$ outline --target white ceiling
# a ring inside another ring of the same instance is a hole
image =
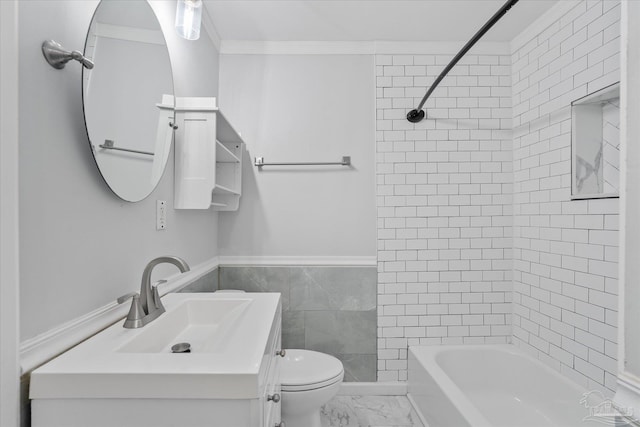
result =
[[[205,6],[222,40],[293,41],[462,41],[468,39],[505,3],[501,0],[204,0]],[[483,37],[484,41],[510,41],[559,0],[521,0]]]

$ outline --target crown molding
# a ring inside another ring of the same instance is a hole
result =
[[[218,32],[213,23],[213,21],[206,5],[206,3],[203,3],[203,9],[204,13],[202,15],[202,23],[209,38],[212,42],[218,51],[220,53],[222,41],[220,36]]]
[[[223,40],[220,52],[222,54],[281,55],[330,55],[334,54],[351,55],[371,55],[375,53],[375,47],[373,43],[369,42],[329,41],[283,41]]]
[[[346,41],[268,41],[246,40],[223,40],[221,44],[220,53],[230,55],[363,55],[386,54],[454,54],[458,52],[465,42],[419,42],[366,41],[362,42]],[[509,42],[478,42],[471,51],[472,54],[502,54],[507,55],[511,53]]]
[[[463,41],[452,41],[432,42],[418,41],[400,42],[376,41],[375,54],[457,54],[467,41]],[[474,45],[469,54],[481,55],[485,54],[492,55],[509,55],[511,52],[509,42],[481,42]]]
[[[161,45],[167,45],[163,34],[161,30],[154,30],[109,24],[97,22],[95,28],[95,36],[100,37],[142,43]]]

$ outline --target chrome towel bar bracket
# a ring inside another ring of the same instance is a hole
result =
[[[112,150],[122,151],[140,154],[153,156],[155,154],[152,152],[144,151],[132,149],[117,147],[114,145],[114,141],[112,140],[105,140],[104,144],[99,145],[99,148],[103,149]]]
[[[267,163],[265,162],[263,157],[256,157],[254,161],[254,165],[260,168],[264,166],[322,166],[326,165],[351,166],[351,156],[343,156],[341,162],[289,162]]]

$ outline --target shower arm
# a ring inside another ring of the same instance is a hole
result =
[[[407,113],[407,120],[413,123],[417,123],[424,119],[426,114],[422,109],[427,100],[440,83],[449,72],[458,62],[494,24],[504,16],[512,6],[516,4],[519,0],[508,0],[483,26],[464,46],[440,74],[436,79],[420,102],[417,108]]]

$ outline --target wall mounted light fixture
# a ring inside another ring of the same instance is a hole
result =
[[[182,37],[188,40],[199,40],[202,14],[202,0],[178,0],[177,5],[175,27],[178,34]]]
[[[59,43],[53,40],[48,40],[43,42],[42,46],[41,46],[44,57],[51,66],[57,69],[63,69],[68,61],[75,60],[81,63],[86,68],[91,70],[94,66],[94,62],[88,59],[79,51],[68,51]]]

